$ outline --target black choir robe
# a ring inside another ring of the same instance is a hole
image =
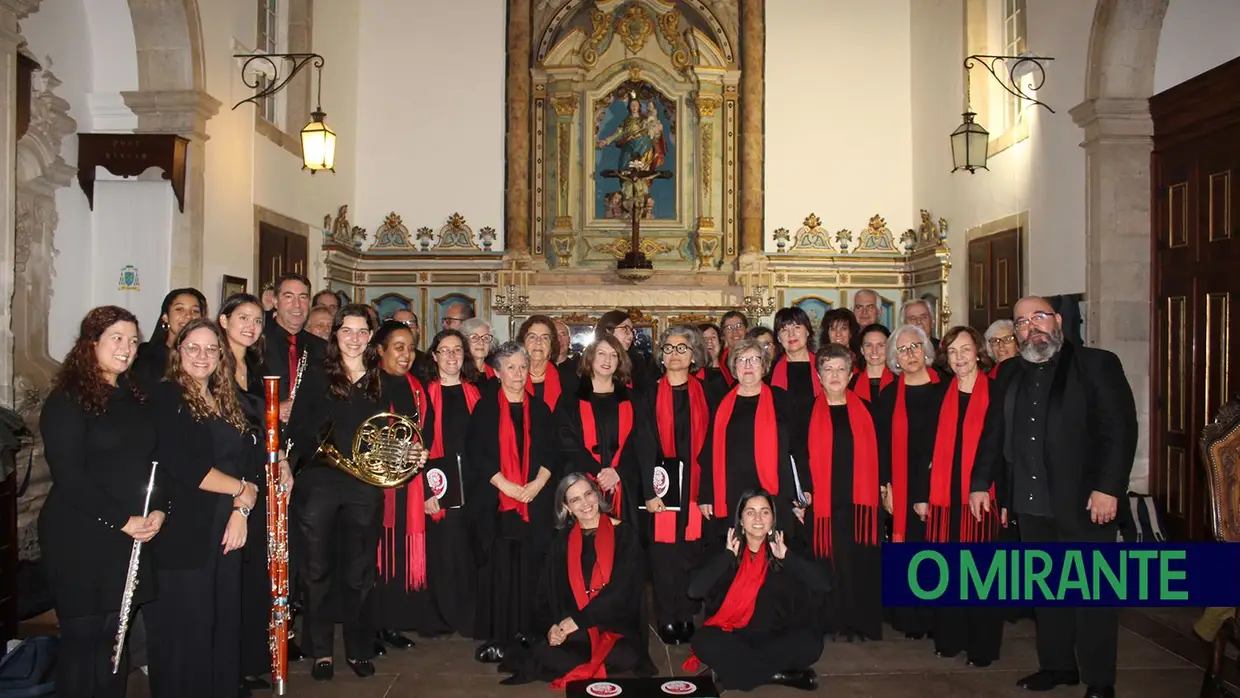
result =
[[[639,523],[638,508],[643,502],[642,474],[648,467],[654,449],[653,418],[647,403],[625,385],[615,385],[613,394],[594,394],[592,380],[582,378],[573,392],[562,394],[555,412],[560,451],[560,471],[552,480],[557,481],[567,474],[578,472],[595,477],[606,467],[614,467],[620,477],[620,506],[610,512],[613,517],[632,524],[635,529],[643,530],[644,522]],[[587,449],[582,423],[582,403],[589,401],[594,415],[596,445],[593,451]],[[632,406],[632,426],[624,444],[620,445],[620,410],[625,403]],[[604,492],[604,498],[614,502],[614,493]],[[618,448],[620,458],[614,459]]]
[[[913,510],[914,504],[927,502],[929,495],[929,473],[937,430],[938,417],[946,381],[916,386],[906,386],[906,415],[908,422],[908,439],[906,517],[905,540],[911,542],[925,542],[926,525]],[[895,379],[872,403],[878,439],[880,462],[880,484],[893,483],[892,440],[899,378]],[[885,608],[889,623],[893,628],[911,637],[923,636],[930,632],[933,621],[933,608],[929,607]]]
[[[527,679],[551,682],[589,660],[592,647],[588,632],[591,627],[621,635],[604,664],[609,675],[619,672],[634,671],[643,676],[653,676],[657,671],[648,653],[645,595],[646,568],[642,557],[640,535],[635,526],[613,520],[615,536],[612,569],[608,584],[598,591],[582,609],[578,608],[569,578],[569,534],[576,523],[557,533],[546,555],[539,579],[534,610],[534,634],[531,648],[514,647],[499,668]],[[583,531],[580,564],[587,590],[595,587],[591,578],[596,559],[595,531]],[[579,628],[561,645],[552,648],[546,640],[550,628],[571,617]]]
[[[755,421],[760,396],[745,397],[737,396],[727,429],[726,440],[726,517],[716,516],[703,525],[708,548],[725,546],[727,530],[734,527],[738,500],[743,491],[761,489],[754,454]],[[791,420],[785,391],[779,388],[767,386],[771,391],[775,409],[778,449],[779,492],[776,496],[776,526],[792,539],[796,537],[796,519],[792,509],[792,501],[799,498],[796,485],[799,481],[803,487],[809,476],[807,465],[798,461],[794,464],[790,453],[791,443]],[[715,458],[713,440],[719,416],[719,404],[716,402],[700,460],[702,479],[699,490],[699,504],[710,504],[718,508],[720,502],[715,501],[715,475],[713,469]]]
[[[552,414],[541,398],[530,400],[530,450],[529,481],[533,481],[543,467],[553,475],[528,507],[529,518],[526,522],[516,511],[499,511],[499,492],[490,480],[501,471],[499,443],[500,390],[484,390],[470,420],[463,461],[466,481],[472,483],[466,506],[478,569],[478,589],[472,637],[505,643],[519,633],[533,636],[538,630],[533,623],[536,589],[546,551],[555,534],[554,511],[558,449]],[[520,452],[524,447],[522,403],[508,404]]]
[[[853,493],[854,477],[854,436],[851,428],[847,404],[830,408],[832,437],[830,501],[826,501],[828,493],[816,491],[812,476],[805,482],[806,490],[815,496],[805,515],[805,541],[811,542],[816,511],[830,506],[831,535],[830,556],[824,559],[815,556],[810,545],[804,546],[808,560],[819,567],[831,586],[831,592],[821,597],[818,612],[822,631],[850,640],[855,638],[881,640],[883,618],[881,574],[881,535],[878,546],[863,545],[857,542],[855,534],[856,518]],[[796,457],[809,468],[808,443]],[[881,530],[882,511],[880,499],[879,521]]]

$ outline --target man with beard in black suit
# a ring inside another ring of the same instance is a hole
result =
[[[996,479],[1007,483],[1008,492],[997,494],[1000,501],[1009,503],[1023,542],[1116,542],[1120,518],[1130,513],[1118,503],[1126,494],[1138,437],[1135,399],[1119,359],[1113,352],[1065,343],[1061,318],[1044,297],[1025,297],[1014,308],[1014,328],[1021,356],[1002,365],[991,394],[990,409],[1002,412],[980,444],[971,484],[970,508],[978,521],[991,505],[987,491]],[[1029,691],[1048,691],[1060,685],[1086,684],[1085,698],[1114,698],[1117,660],[1118,612],[1115,608],[1038,607],[1036,612],[1039,670],[1016,683]]]

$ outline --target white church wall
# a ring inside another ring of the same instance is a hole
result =
[[[1240,55],[1240,44],[1236,40],[1236,31],[1240,24],[1240,4],[1234,0],[1171,0],[1162,26],[1155,69],[1154,93],[1165,90],[1235,58]]]
[[[438,230],[453,213],[460,213],[474,230],[489,226],[503,232],[506,38],[505,2],[442,2],[438,0],[372,0],[361,4],[357,82],[357,157],[360,165],[351,220],[373,234],[388,213],[395,211],[411,231],[425,225]],[[502,249],[502,235],[493,248]]]
[[[911,98],[911,5],[907,0],[780,0],[766,3],[765,200],[766,249],[774,250],[772,231],[782,227],[795,232],[811,212],[818,214],[827,230],[863,230],[871,216],[881,214],[896,236],[914,224],[918,204],[913,197],[913,112]]]

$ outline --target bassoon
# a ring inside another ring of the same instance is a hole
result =
[[[267,555],[271,588],[271,603],[269,629],[269,645],[272,661],[272,682],[274,695],[285,696],[288,669],[289,612],[288,527],[288,491],[280,482],[280,422],[279,377],[267,375],[264,379],[265,395],[266,439],[267,461],[266,469],[267,499]]]

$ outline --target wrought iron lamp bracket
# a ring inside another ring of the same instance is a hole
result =
[[[1040,106],[1055,114],[1054,109],[1025,93],[1021,88],[1016,74],[1023,65],[1032,65],[1033,69],[1029,74],[1035,77],[1030,89],[1035,91],[1041,88],[1046,79],[1045,62],[1054,60],[1054,58],[1028,55],[1009,56],[977,54],[966,57],[963,64],[966,71],[971,70],[976,62],[986,69],[1007,92],[1034,105]],[[1006,73],[1006,77],[1002,76],[998,67],[1001,62]]]
[[[252,96],[242,100],[233,106],[233,110],[248,102],[257,104],[260,100],[273,95],[284,89],[287,85],[302,69],[311,64],[318,69],[322,69],[325,60],[321,55],[312,53],[295,53],[293,54],[238,54],[233,57],[237,59],[246,59],[242,65],[242,79],[245,86],[259,91]],[[271,75],[269,83],[265,86],[257,75],[251,77],[250,66],[258,60],[270,66],[270,71],[262,71]],[[281,62],[289,68],[287,75],[280,76]]]

